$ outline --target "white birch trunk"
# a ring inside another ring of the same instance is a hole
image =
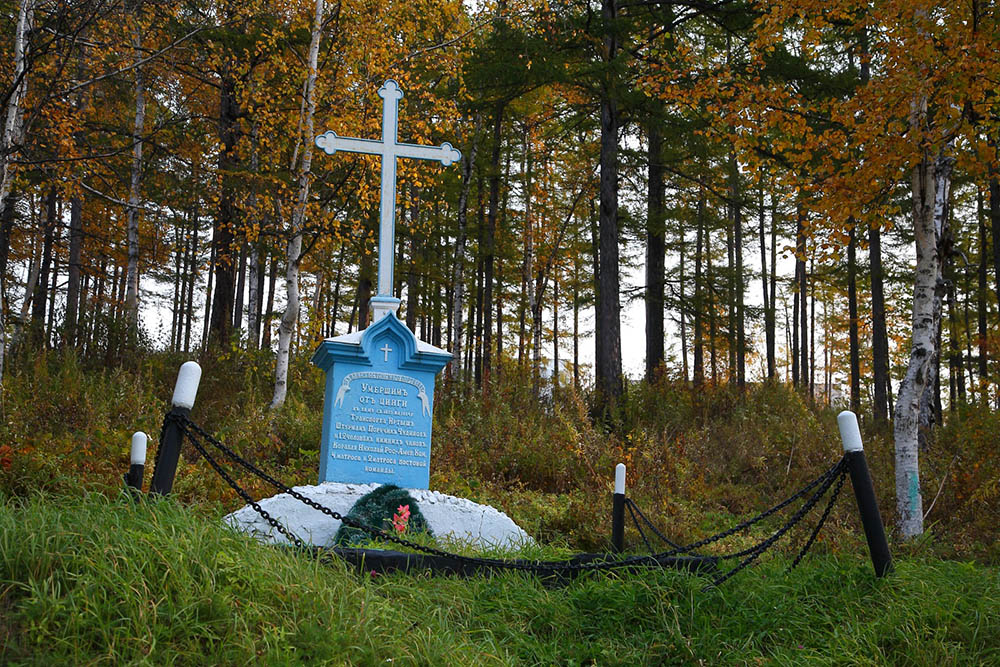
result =
[[[296,329],[300,300],[298,279],[304,222],[309,191],[313,140],[313,118],[315,110],[315,91],[318,57],[325,5],[323,0],[316,0],[309,53],[308,66],[300,123],[301,131],[297,142],[302,150],[302,160],[298,175],[298,193],[295,207],[292,214],[290,237],[287,248],[286,275],[286,306],[279,328],[279,338],[276,362],[274,394],[270,406],[271,411],[282,407],[286,397],[289,359],[289,350],[292,336]]]
[[[144,127],[146,109],[143,72],[138,64],[142,57],[142,28],[137,11],[135,31],[133,41],[135,64],[135,109],[133,139],[133,159],[131,168],[129,197],[127,208],[127,247],[126,296],[125,301],[127,318],[130,328],[134,327],[138,324],[139,258],[139,219]]]
[[[20,0],[14,43],[14,81],[17,82],[10,96],[5,110],[3,130],[0,140],[0,174],[0,218],[7,205],[13,182],[13,170],[10,157],[16,144],[20,143],[22,131],[21,124],[21,105],[26,89],[27,78],[26,69],[27,57],[30,46],[27,37],[33,27],[35,0]],[[2,288],[0,290],[0,401],[3,396],[3,378],[7,340]]]
[[[258,285],[260,276],[260,262],[259,241],[252,244],[250,248],[248,277],[249,285],[249,296],[248,327],[247,346],[249,350],[255,350],[259,348],[260,332],[260,305],[261,297]]]
[[[911,187],[917,260],[914,284],[912,323],[912,345],[908,368],[899,389],[894,422],[896,496],[900,530],[904,538],[913,538],[923,533],[923,514],[919,470],[919,425],[920,401],[929,377],[928,371],[934,355],[936,326],[935,311],[940,318],[940,309],[935,310],[935,292],[939,287],[941,269],[935,224],[936,183],[933,162],[925,150],[919,163],[914,167],[911,177]],[[910,126],[912,131],[922,133],[927,114],[927,101],[924,97],[914,101],[911,111]]]
[[[12,187],[13,177],[13,170],[10,158],[15,145],[20,142],[21,128],[21,106],[27,86],[26,64],[30,45],[27,39],[28,34],[33,28],[35,0],[20,0],[18,18],[14,43],[14,69],[13,80],[18,83],[11,94],[5,112],[0,159],[2,163],[2,181],[0,181],[0,207],[5,207]]]
[[[921,396],[918,438],[918,444],[921,450],[925,450],[929,441],[930,431],[936,423],[935,409],[938,402],[936,396],[938,375],[940,371],[940,351],[943,302],[947,287],[943,274],[948,242],[944,240],[949,226],[951,178],[955,160],[952,154],[954,143],[953,139],[947,142],[934,163],[935,197],[933,217],[939,264],[939,276],[933,299],[933,315],[935,326],[933,333],[934,352],[928,367],[928,372],[924,390]]]

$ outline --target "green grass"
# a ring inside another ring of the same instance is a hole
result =
[[[893,577],[876,580],[864,552],[810,557],[794,573],[785,575],[786,556],[775,556],[717,589],[701,593],[707,579],[666,570],[635,575],[589,575],[563,587],[546,586],[528,575],[506,574],[469,580],[421,575],[359,576],[338,563],[325,564],[256,543],[219,525],[216,509],[194,511],[170,501],[139,505],[94,494],[80,497],[38,495],[0,501],[0,662],[7,664],[430,664],[851,664],[934,665],[1000,664],[1000,575],[995,567],[916,556],[902,558]]]

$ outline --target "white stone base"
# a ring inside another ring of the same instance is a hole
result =
[[[435,537],[483,547],[517,548],[533,543],[532,538],[519,527],[505,514],[490,506],[478,504],[468,500],[424,489],[406,489],[416,502]],[[286,493],[258,501],[261,507],[296,535],[315,546],[331,546],[341,523],[306,505]],[[295,491],[344,516],[361,497],[377,488],[378,484],[350,484],[327,482],[318,485],[293,487]],[[223,518],[225,522],[262,540],[273,543],[288,544],[288,540],[270,525],[250,506],[246,506]]]

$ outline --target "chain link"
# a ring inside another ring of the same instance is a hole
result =
[[[306,543],[265,510],[224,470],[199,441],[199,437],[214,447],[232,461],[279,491],[287,494],[306,505],[350,527],[362,530],[375,539],[381,539],[428,555],[453,559],[469,565],[550,574],[606,570],[642,566],[661,566],[663,559],[691,554],[694,550],[722,540],[750,527],[783,509],[816,487],[821,487],[792,518],[769,538],[748,550],[721,556],[694,556],[705,558],[734,558],[753,555],[711,583],[715,587],[746,567],[804,517],[833,484],[835,474],[841,473],[841,481],[837,488],[837,494],[843,482],[844,459],[777,505],[727,530],[682,547],[674,545],[671,550],[643,556],[632,556],[586,562],[509,560],[466,556],[419,544],[345,516],[318,503],[277,480],[244,458],[183,415],[168,414],[164,421],[175,421],[199,452],[230,487],[270,525],[284,536],[297,548],[326,553],[320,548]],[[673,546],[639,510],[639,513],[660,539]],[[832,506],[834,496],[815,531],[816,535]],[[629,508],[639,508],[627,498]]]
[[[626,498],[626,505],[631,513],[636,525],[648,547],[652,552],[652,548],[646,540],[645,536],[635,517],[636,513],[655,535],[658,538],[673,549],[680,549],[684,547],[668,539],[664,534],[660,532],[652,522],[642,511],[634,501],[630,498]]]
[[[815,526],[810,536],[786,571],[790,571],[798,565],[814,543],[826,521],[849,475],[846,465],[844,465],[831,495],[821,517]]]
[[[746,550],[725,556],[725,558],[740,558],[745,556],[740,563],[722,575],[715,578],[708,588],[716,587],[737,574],[754,562],[786,533],[804,518],[805,516],[830,488],[838,474],[842,476],[842,469],[846,464],[846,459],[842,459],[833,469],[836,473],[829,476],[822,485],[785,524],[769,537],[756,545]]]
[[[636,515],[636,513],[633,509],[633,504],[629,498],[625,498],[625,506],[628,511],[635,526],[641,538],[645,544],[647,549],[650,553],[654,552],[654,548],[647,538],[644,530]]]

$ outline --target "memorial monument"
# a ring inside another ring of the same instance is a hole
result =
[[[447,141],[438,147],[398,143],[398,102],[404,95],[394,80],[387,80],[377,93],[383,98],[382,140],[378,141],[341,137],[330,131],[316,137],[316,145],[330,155],[340,151],[381,155],[381,184],[377,295],[371,299],[372,323],[366,330],[322,341],[311,361],[327,373],[319,473],[319,482],[395,484],[407,488],[428,488],[433,399],[435,376],[453,356],[446,351],[420,341],[396,316],[401,301],[393,296],[395,247],[396,159],[403,158],[434,160],[447,167],[462,157]]]
[[[435,537],[450,537],[487,546],[516,546],[532,541],[511,519],[494,508],[429,490],[433,406],[436,375],[453,356],[448,352],[421,341],[396,316],[401,301],[393,296],[396,183],[396,159],[405,158],[435,160],[447,167],[461,159],[461,154],[446,142],[437,147],[398,143],[398,105],[403,93],[395,81],[387,80],[378,92],[383,100],[382,140],[341,137],[330,130],[316,138],[316,145],[330,155],[343,151],[381,156],[381,184],[377,295],[371,299],[372,324],[364,330],[323,340],[311,359],[326,375],[318,486],[295,487],[298,492],[344,515],[361,496],[386,483],[408,489],[419,505]],[[340,524],[282,493],[259,504],[293,531],[317,545],[330,545]],[[275,542],[286,541],[248,506],[228,516],[229,523]]]

